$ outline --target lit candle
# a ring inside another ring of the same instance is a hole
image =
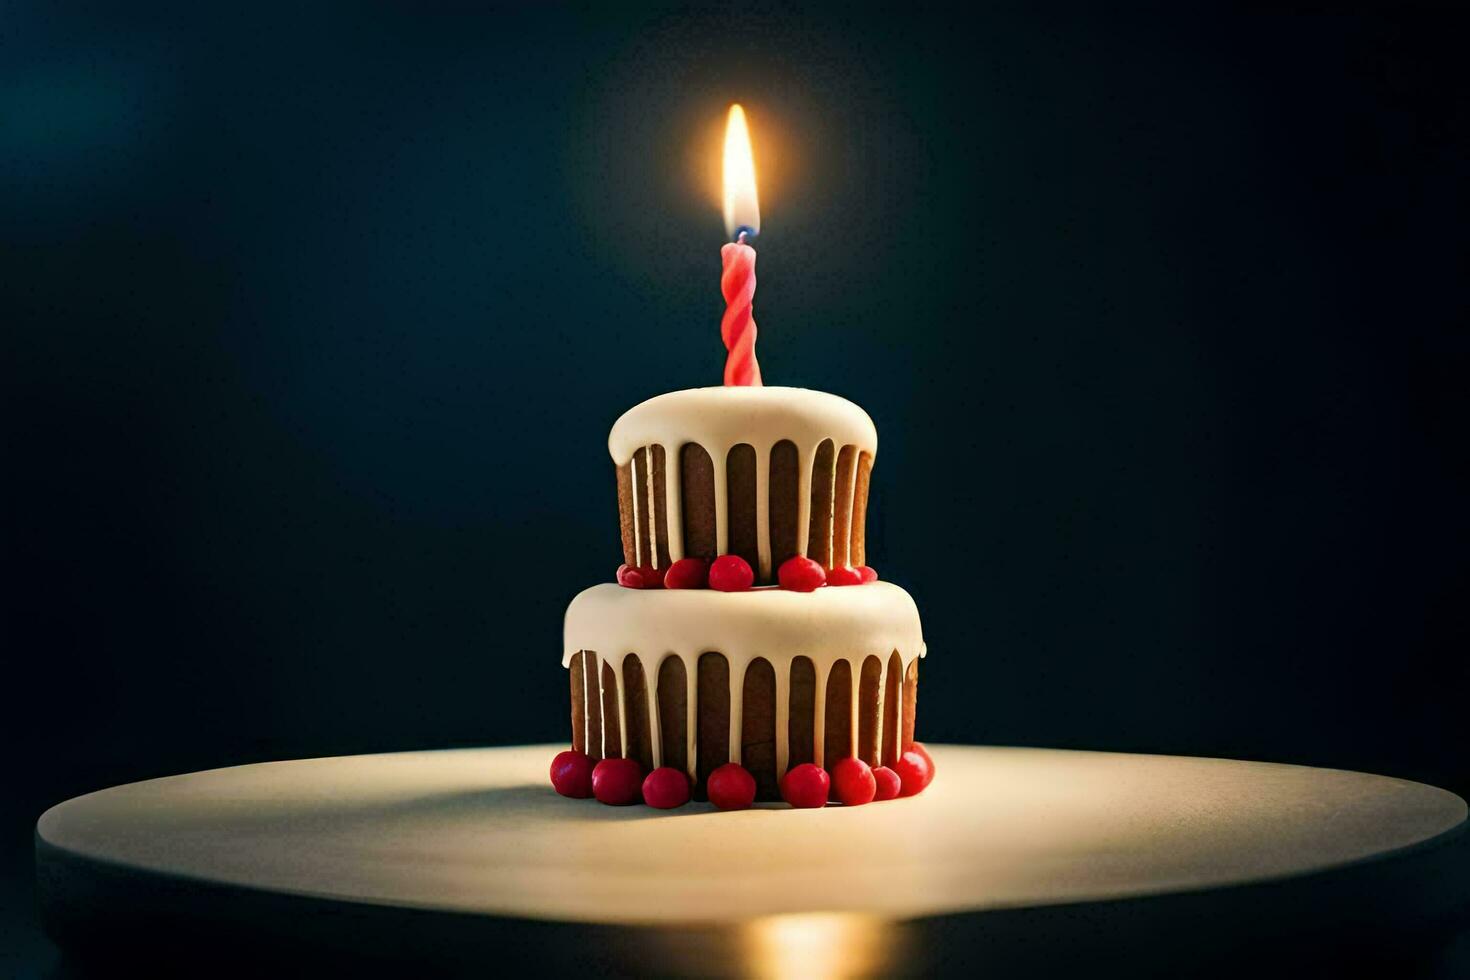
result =
[[[756,252],[746,241],[760,233],[760,219],[752,152],[743,109],[737,104],[732,105],[728,117],[723,156],[724,214],[727,235],[734,240],[722,247],[721,291],[727,306],[721,324],[721,334],[727,353],[723,382],[727,386],[761,386],[762,379],[754,348],[757,332],[752,306],[756,282],[754,271]]]

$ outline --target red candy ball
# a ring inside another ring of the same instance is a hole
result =
[[[735,763],[727,763],[715,769],[708,778],[706,789],[710,802],[722,810],[735,810],[749,808],[754,801],[757,787],[754,777],[740,765]]]
[[[550,765],[550,778],[553,786],[558,794],[571,798],[590,798],[593,794],[592,774],[593,770],[592,760],[584,753],[574,750],[567,750],[557,754]]]
[[[828,774],[821,768],[812,763],[805,763],[795,767],[787,772],[780,781],[780,789],[783,799],[794,808],[820,808],[826,805],[831,784]]]
[[[928,773],[923,785],[926,788],[933,780],[936,772],[934,762],[926,747],[921,743],[915,742],[909,744],[906,748],[907,751],[914,751],[920,754],[924,759],[928,767]]]
[[[709,588],[724,592],[737,592],[749,590],[753,585],[755,576],[750,564],[738,555],[723,555],[716,558],[710,566],[708,576]]]
[[[862,584],[868,584],[878,580],[878,574],[874,569],[869,566],[864,565],[856,569],[859,573]]]
[[[597,763],[592,772],[591,779],[593,794],[599,802],[611,805],[626,805],[638,802],[643,775],[640,764],[634,759],[607,758]]]
[[[709,564],[698,558],[684,558],[675,562],[667,569],[664,579],[664,587],[668,589],[702,589],[707,586],[709,577]]]
[[[690,800],[690,785],[688,777],[683,771],[670,767],[660,767],[651,772],[644,780],[642,786],[643,801],[649,806],[661,809],[672,809],[683,805]]]
[[[652,566],[633,566],[625,564],[619,566],[617,574],[617,581],[620,586],[635,589],[657,589],[663,587],[664,572]]]
[[[860,570],[847,566],[831,568],[826,574],[826,583],[831,586],[849,586],[863,584]]]
[[[900,796],[907,797],[917,795],[927,786],[932,772],[932,767],[926,755],[911,749],[904,752],[892,767],[902,781]]]
[[[894,770],[886,766],[881,766],[872,770],[876,785],[875,800],[880,801],[890,800],[899,796],[902,786],[900,777]]]
[[[841,760],[834,766],[831,776],[832,787],[836,799],[845,805],[854,806],[869,803],[875,798],[877,786],[873,771],[866,762],[858,758],[849,757]]]
[[[778,579],[781,589],[800,592],[812,592],[826,583],[826,573],[818,562],[803,556],[795,556],[784,561],[778,570]]]

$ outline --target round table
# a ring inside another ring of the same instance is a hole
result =
[[[1420,938],[1449,924],[1468,899],[1464,801],[1448,791],[1403,780],[1344,771],[1228,760],[992,747],[934,746],[938,778],[922,796],[860,807],[797,811],[779,805],[726,813],[700,803],[669,812],[560,798],[549,787],[547,767],[556,745],[340,757],[259,764],[150,780],[91,793],[51,808],[36,824],[37,863],[43,913],[54,937],[82,957],[146,955],[153,964],[250,961],[411,961],[451,970],[514,966],[550,973],[590,966],[609,973],[716,973],[804,976],[955,972],[999,966],[1093,964],[1110,949],[1131,948],[1131,962],[1211,949],[1218,964],[1251,943],[1312,958],[1320,936]]]

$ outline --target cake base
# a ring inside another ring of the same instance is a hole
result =
[[[1249,762],[1040,750],[936,746],[938,780],[920,797],[848,809],[718,812],[701,803],[666,812],[559,798],[547,786],[547,764],[559,745],[301,760],[203,772],[116,787],[59,804],[41,817],[36,832],[41,904],[52,935],[76,953],[144,954],[152,965],[193,956],[212,964],[271,955],[427,959],[454,970],[534,963],[541,972],[593,964],[612,972],[768,972],[772,963],[820,976],[834,954],[857,956],[845,973],[949,969],[1030,953],[1065,963],[1069,945],[1090,958],[1098,943],[1131,942],[1128,963],[1181,942],[1209,957],[1287,931],[1330,927],[1341,938],[1434,923],[1470,898],[1463,800],[1431,786],[1358,773]]]
[[[892,583],[876,582],[859,586],[822,588],[808,594],[767,588],[733,593],[704,590],[637,590],[604,583],[585,590],[573,599],[566,613],[563,664],[569,667],[572,746],[596,759],[620,755],[638,760],[646,771],[663,765],[685,770],[693,780],[695,797],[702,800],[708,775],[727,761],[742,764],[756,778],[759,800],[780,801],[776,781],[790,768],[809,761],[828,768],[843,757],[858,756],[873,766],[892,765],[915,734],[919,658],[925,655],[918,612],[910,595]]]

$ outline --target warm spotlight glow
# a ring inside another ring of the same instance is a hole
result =
[[[730,238],[734,240],[742,230],[753,236],[760,232],[760,217],[755,170],[752,149],[744,111],[739,104],[733,104],[729,111],[725,135],[723,158],[723,194],[725,227]]]
[[[744,928],[746,961],[752,975],[773,980],[819,980],[880,974],[901,927],[870,916],[848,913],[810,913],[769,916],[753,920]]]

